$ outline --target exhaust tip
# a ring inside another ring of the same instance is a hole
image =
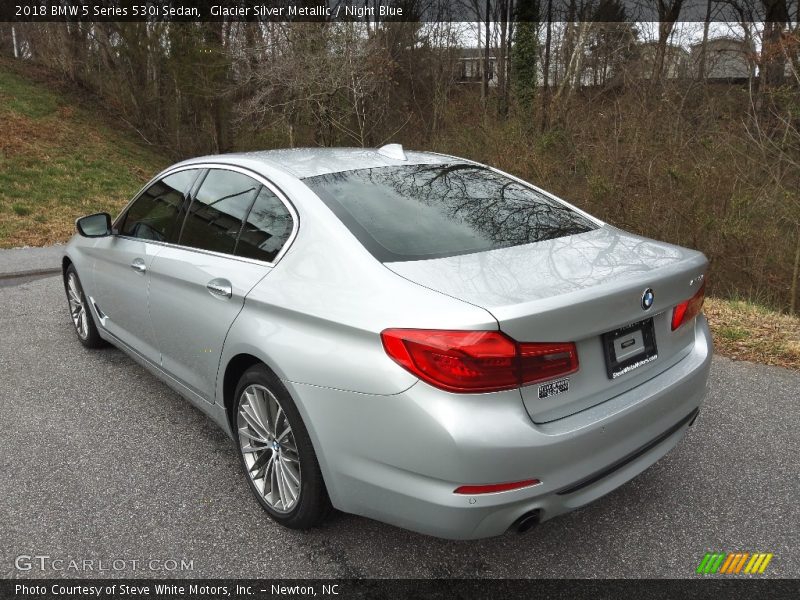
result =
[[[535,509],[524,514],[515,521],[510,528],[520,535],[528,532],[536,526],[539,522],[539,510]]]

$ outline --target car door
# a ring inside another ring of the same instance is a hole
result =
[[[162,368],[191,390],[209,402],[213,402],[217,371],[224,341],[230,327],[242,308],[248,292],[270,272],[274,260],[292,232],[294,222],[288,208],[277,196],[277,190],[243,171],[232,168],[215,168],[209,170],[191,201],[176,245],[163,248],[154,259],[150,271],[150,312],[162,358]]]
[[[157,254],[177,233],[180,214],[187,192],[201,170],[191,169],[177,172],[159,179],[147,187],[115,222],[116,234],[99,240],[92,250],[93,262],[93,275],[92,299],[103,327],[135,351],[156,364],[160,364],[160,356],[148,310],[148,270]]]

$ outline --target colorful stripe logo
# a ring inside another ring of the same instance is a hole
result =
[[[762,574],[766,571],[767,566],[773,557],[773,553],[743,553],[706,553],[696,570],[698,574]]]

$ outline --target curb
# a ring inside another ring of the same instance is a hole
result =
[[[53,275],[61,273],[61,268],[52,268],[50,269],[39,269],[6,273],[0,273],[0,280],[4,280],[20,278],[35,277],[40,276]]]

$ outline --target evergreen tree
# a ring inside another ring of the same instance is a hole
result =
[[[517,25],[515,31],[515,38],[512,53],[512,69],[514,81],[514,89],[521,112],[528,118],[532,117],[533,102],[536,94],[537,80],[537,55],[539,11],[538,2],[534,0],[522,0],[517,7],[516,14]]]

